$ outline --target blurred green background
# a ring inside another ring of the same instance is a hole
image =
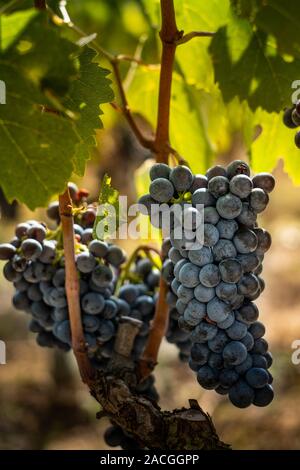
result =
[[[294,186],[284,171],[283,162],[279,161],[274,172],[277,184],[267,211],[260,219],[260,224],[272,233],[273,245],[265,259],[264,276],[267,288],[258,302],[261,318],[267,329],[267,335],[274,358],[274,364],[271,371],[274,376],[275,399],[269,407],[262,409],[253,407],[243,410],[234,408],[226,398],[200,388],[192,371],[178,360],[176,348],[164,342],[161,349],[159,365],[156,370],[157,386],[161,397],[160,404],[163,410],[186,406],[189,398],[196,398],[205,411],[211,415],[220,438],[237,449],[300,449],[300,365],[292,365],[292,341],[300,338],[300,188]],[[34,335],[27,333],[27,315],[14,311],[11,305],[12,289],[0,273],[0,339],[5,341],[7,346],[7,365],[0,365],[0,449],[106,449],[102,436],[108,422],[104,419],[99,422],[95,416],[100,407],[89,395],[88,391],[80,382],[72,354],[68,354],[42,349],[35,342]],[[121,117],[108,105],[104,105],[105,130],[98,132],[98,146],[82,180],[74,180],[81,186],[89,189],[96,199],[102,174],[107,171],[112,177],[113,185],[134,202],[138,194],[147,193],[147,171],[152,162],[150,155],[139,146]],[[80,26],[87,32],[97,31],[102,45],[113,53],[133,54],[147,32],[147,40],[144,44],[143,57],[153,64],[158,63],[159,51],[156,37],[149,28],[149,19],[139,7],[139,1],[97,0],[74,0],[69,2],[70,15],[79,20]],[[7,206],[1,194],[0,243],[12,238],[16,223],[29,218],[43,219],[45,211],[39,210],[32,213],[20,205]],[[220,133],[216,162],[225,164],[236,158],[247,158],[242,142],[240,123]],[[126,63],[122,71],[129,81],[134,70]],[[130,253],[136,244],[129,241],[123,245]],[[206,163],[199,151],[199,172]],[[141,119],[140,124],[147,130],[149,126]]]

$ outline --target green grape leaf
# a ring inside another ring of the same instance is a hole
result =
[[[209,139],[207,131],[205,115],[201,106],[202,92],[186,82],[182,76],[175,72],[173,72],[173,79],[171,101],[170,130],[170,140],[172,145],[189,163],[194,170],[203,171],[210,164],[213,152],[212,145]],[[156,107],[158,92],[158,87],[159,71],[143,68],[139,68],[136,73],[128,91],[128,96],[131,109],[136,113],[143,115],[154,127],[156,122]]]
[[[274,45],[265,34],[259,30],[255,31],[247,20],[234,19],[225,27],[220,28],[213,39],[210,47],[215,71],[215,78],[221,89],[225,102],[230,102],[236,95],[242,100],[247,100],[252,110],[261,107],[269,112],[279,111],[291,101],[291,84],[297,77],[300,65],[300,60],[286,61],[279,55]]]
[[[45,205],[48,199],[54,194],[62,190],[72,171],[72,158],[77,138],[71,123],[51,113],[41,113],[38,102],[43,102],[44,96],[35,89],[14,66],[7,64],[0,57],[1,71],[1,76],[7,85],[7,97],[6,104],[0,106],[0,183],[9,201],[16,199],[26,204],[31,209]]]
[[[74,170],[79,176],[83,175],[86,161],[89,157],[89,152],[90,148],[95,146],[95,130],[104,127],[100,118],[101,111],[100,104],[112,101],[114,95],[111,86],[111,81],[106,77],[110,72],[103,68],[93,61],[97,54],[93,49],[86,47],[79,57],[80,65],[80,75],[78,79],[72,82],[71,87],[64,105],[79,117],[75,120],[76,130],[81,142],[77,146],[74,158]]]
[[[47,16],[43,13],[38,13],[0,56],[1,72],[1,80],[5,82],[7,94],[6,105],[0,105],[0,157],[1,167],[0,182],[8,200],[17,199],[32,208],[45,205],[52,195],[63,190],[73,171],[83,175],[85,162],[89,157],[89,151],[94,142],[95,129],[103,127],[98,116],[101,112],[99,104],[111,98],[110,82],[106,77],[108,72],[93,62],[96,54],[92,49],[79,47],[61,36],[60,30],[48,22]]]
[[[1,36],[0,41],[0,50],[3,52],[12,45],[18,35],[26,28],[28,24],[38,13],[36,9],[31,8],[27,10],[22,11],[18,11],[8,16],[4,15],[0,17]]]
[[[45,15],[38,15],[30,25],[5,52],[0,55],[1,73],[1,79],[6,83],[6,104],[0,106],[0,162],[1,166],[0,183],[9,201],[16,199],[27,204],[30,209],[47,204],[48,199],[55,193],[61,191],[72,172],[73,166],[72,160],[78,139],[74,130],[72,121],[61,117],[54,112],[42,112],[45,106],[52,106],[42,91],[44,83],[50,83],[49,77],[53,77],[54,88],[60,83],[67,82],[76,71],[69,55],[78,48],[66,40],[62,40],[57,33],[45,23]]]
[[[120,221],[120,215],[119,192],[111,186],[111,177],[105,174],[102,180],[98,202],[98,206],[96,218],[94,223],[93,232],[93,238],[96,239],[103,240],[112,236],[118,229]]]
[[[260,109],[253,115],[253,126],[257,125],[261,127],[261,133],[258,138],[254,141],[251,147],[251,165],[254,172],[271,171],[276,167],[279,159],[284,159],[284,167],[286,171],[290,176],[294,184],[300,185],[300,152],[294,142],[295,130],[288,129],[282,122],[282,113],[268,113]]]
[[[254,25],[268,34],[273,35],[276,39],[279,51],[294,56],[300,57],[300,39],[299,35],[300,21],[300,12],[298,0],[290,0],[286,3],[281,0],[232,0],[233,7],[238,15],[248,19]]]

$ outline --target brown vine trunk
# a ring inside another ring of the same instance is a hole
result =
[[[171,412],[161,410],[156,403],[151,402],[147,398],[133,394],[124,382],[117,378],[100,376],[91,388],[91,394],[102,406],[106,416],[110,417],[113,421],[132,436],[143,448],[169,450],[225,450],[231,448],[219,439],[209,415],[203,412],[196,401],[191,400],[189,409],[182,408]]]

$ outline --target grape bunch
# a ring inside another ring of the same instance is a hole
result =
[[[206,389],[213,389],[220,394],[228,394],[231,402],[237,407],[244,408],[250,405],[265,406],[273,400],[272,376],[268,370],[272,363],[272,357],[264,338],[265,328],[259,320],[259,310],[254,302],[264,289],[265,285],[261,277],[264,255],[271,245],[271,235],[265,230],[258,227],[257,217],[268,205],[270,192],[274,189],[275,181],[272,175],[263,172],[251,178],[249,166],[244,161],[234,161],[225,168],[218,166],[209,169],[205,175],[194,175],[186,166],[178,166],[172,169],[164,164],[155,164],[150,171],[151,182],[149,194],[141,198],[140,202],[143,206],[141,212],[150,214],[150,220],[157,211],[157,203],[169,206],[171,213],[178,204],[183,208],[182,227],[188,229],[180,239],[174,236],[176,217],[171,222],[168,254],[162,268],[162,276],[171,287],[167,300],[170,305],[170,324],[168,334],[172,341],[182,346],[181,357],[184,361],[190,350],[189,366],[196,372],[199,384]],[[204,238],[203,243],[189,243],[197,238],[194,225],[198,204],[203,205]],[[184,333],[180,337],[179,330]]]
[[[96,216],[96,205],[87,203],[88,193],[77,188],[73,183],[69,183],[69,189],[74,207],[74,224],[76,263],[79,278],[81,314],[83,329],[89,357],[94,367],[105,372],[114,352],[114,346],[120,319],[126,316],[140,320],[142,325],[135,339],[131,355],[132,361],[137,361],[141,356],[149,334],[150,324],[154,314],[160,277],[160,272],[151,259],[137,252],[130,266],[124,265],[126,257],[122,249],[111,243],[93,239],[93,227]],[[71,332],[65,285],[65,269],[58,201],[54,201],[48,207],[47,214],[53,225],[53,229],[47,227],[46,223],[30,220],[17,225],[14,238],[8,243],[0,244],[0,259],[6,261],[3,271],[5,278],[14,285],[15,291],[12,301],[15,308],[29,315],[29,330],[37,334],[36,339],[39,345],[45,347],[57,347],[65,351],[71,350]],[[119,427],[115,426],[107,430],[105,437],[108,444],[119,445],[125,449],[139,448],[138,444]],[[158,395],[154,385],[154,377],[150,376],[143,382],[136,386],[135,392],[157,401]],[[116,444],[116,435],[121,436]]]
[[[126,279],[117,294],[116,289],[122,266],[126,259],[123,250],[116,245],[92,238],[93,226],[96,215],[96,206],[86,205],[85,210],[76,214],[74,223],[76,258],[76,265],[80,282],[80,299],[83,328],[89,355],[96,363],[99,356],[107,359],[111,356],[119,318],[125,314],[143,320],[143,326],[136,340],[134,355],[139,358],[149,331],[149,324],[155,309],[155,291],[158,285],[160,274],[148,258],[138,257],[130,273],[134,278],[135,283],[128,284]],[[47,212],[49,218],[56,222],[54,230],[49,229],[46,224],[31,220],[17,225],[14,238],[10,242],[0,245],[0,259],[7,261],[3,268],[4,277],[14,285],[15,291],[12,301],[15,308],[26,312],[30,317],[29,330],[37,334],[38,345],[50,347],[56,346],[66,351],[71,348],[71,333],[65,286],[65,270],[58,202],[56,201],[49,205]],[[71,182],[69,188],[74,205],[79,207],[84,203],[87,193],[81,191]]]
[[[300,99],[299,101],[291,107],[286,109],[283,116],[283,122],[285,126],[291,129],[295,129],[300,127]],[[300,131],[297,131],[295,135],[295,143],[296,147],[300,149]]]

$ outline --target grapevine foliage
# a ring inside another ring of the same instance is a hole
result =
[[[94,142],[93,135],[96,128],[103,127],[99,117],[100,112],[99,105],[111,100],[113,96],[109,81],[106,77],[108,72],[93,62],[96,52],[88,48],[81,48],[61,36],[59,30],[49,23],[48,18],[42,13],[35,15],[28,23],[28,11],[16,14],[22,27],[26,19],[27,25],[8,47],[0,54],[1,70],[1,79],[6,83],[7,95],[7,104],[0,107],[0,116],[1,184],[9,201],[15,198],[25,203],[32,209],[39,206],[43,206],[52,195],[62,190],[73,171],[79,174],[83,174],[85,163],[89,156],[89,148]],[[11,27],[8,23],[5,28]]]

